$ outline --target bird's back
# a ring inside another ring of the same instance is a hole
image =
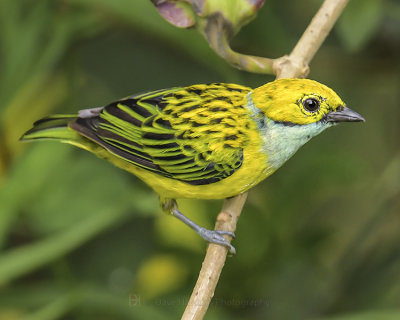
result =
[[[89,139],[88,143],[102,146],[109,154],[101,152],[100,156],[137,175],[160,193],[172,193],[177,197],[222,198],[227,196],[228,186],[224,186],[227,178],[242,170],[247,164],[244,154],[250,146],[258,146],[257,137],[250,138],[254,131],[246,106],[246,96],[252,89],[234,84],[211,84],[161,90],[126,98],[110,104],[102,108],[83,110],[77,118],[69,123],[70,128]],[[239,188],[239,180],[236,187],[229,195],[238,194],[244,187]]]

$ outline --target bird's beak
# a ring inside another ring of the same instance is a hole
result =
[[[341,109],[341,110],[328,113],[326,117],[327,122],[334,122],[332,123],[341,122],[363,122],[366,120],[361,115],[349,108],[345,106]]]

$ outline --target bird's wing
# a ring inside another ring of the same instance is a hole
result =
[[[247,142],[245,131],[247,117],[244,116],[243,100],[250,89],[235,85],[219,84],[204,86],[200,85],[183,88],[175,88],[156,91],[145,94],[127,98],[108,105],[102,109],[98,108],[81,112],[79,118],[69,125],[70,127],[102,146],[115,155],[139,167],[161,175],[195,185],[201,185],[213,183],[232,175],[242,164],[243,158],[243,148]]]

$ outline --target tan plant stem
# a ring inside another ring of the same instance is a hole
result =
[[[309,71],[308,65],[327,36],[343,10],[347,4],[349,0],[325,0],[298,42],[288,57],[286,56],[276,59],[274,63],[274,68],[278,78],[306,77]]]
[[[214,244],[209,244],[206,255],[197,281],[185,311],[181,319],[203,319],[204,316],[208,308],[212,298],[227,256],[228,248]],[[223,207],[217,218],[215,230],[235,231],[237,222],[247,197],[247,192],[225,200]]]
[[[328,34],[342,11],[349,0],[325,0],[319,11],[317,13],[293,50],[290,55],[278,59],[274,66],[277,78],[283,78],[305,76],[308,72],[308,64],[315,54]],[[228,249],[219,245],[211,244],[209,246],[196,284],[182,318],[184,320],[197,320],[202,319],[207,311],[212,298],[226,259]],[[232,198],[225,200],[221,213],[218,216],[215,229],[235,232],[238,219],[247,197],[247,192]]]
[[[202,31],[210,45],[215,52],[236,68],[254,73],[269,74],[281,74],[281,77],[294,77],[293,74],[297,74],[298,78],[307,76],[309,70],[308,65],[311,60],[328,34],[348,2],[348,0],[326,0],[321,7],[297,44],[290,55],[274,59],[238,53],[231,49],[229,41],[230,38],[227,25],[222,15],[215,16],[209,19],[207,27]]]

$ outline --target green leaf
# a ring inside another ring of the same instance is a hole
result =
[[[136,186],[127,179],[128,174],[99,159],[87,153],[72,153],[73,148],[65,145],[53,143],[35,144],[17,165],[7,187],[0,190],[0,198],[2,205],[2,211],[0,215],[0,229],[3,240],[7,233],[8,226],[17,219],[17,215],[20,211],[29,213],[29,228],[35,235],[46,235],[46,237],[31,244],[3,253],[0,260],[0,283],[5,283],[22,275],[30,272],[64,255],[79,246],[110,226],[122,221],[128,217],[130,212],[136,215],[143,213],[156,212],[157,203],[154,199],[152,192],[143,187],[144,191],[136,190]]]
[[[22,318],[24,320],[54,320],[59,319],[71,310],[78,302],[82,302],[82,294],[78,290],[74,290],[70,292],[57,297],[53,297],[52,301],[43,307],[36,311],[31,313],[27,316]]]
[[[126,212],[120,206],[114,205],[115,206],[104,207],[103,210],[94,215],[82,218],[80,223],[71,227],[64,231],[56,233],[34,243],[13,249],[8,251],[1,256],[0,269],[0,286],[14,279],[30,272],[66,254],[97,234],[122,218]]]

